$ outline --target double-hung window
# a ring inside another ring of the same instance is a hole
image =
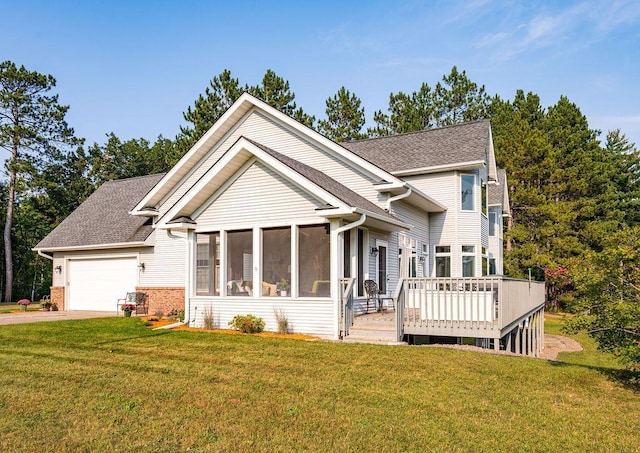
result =
[[[475,277],[475,246],[471,245],[462,245],[462,269],[463,277]]]
[[[435,246],[435,257],[436,277],[451,277],[451,246]]]
[[[488,219],[489,221],[489,236],[496,236],[497,218],[497,212],[494,210],[490,210]]]

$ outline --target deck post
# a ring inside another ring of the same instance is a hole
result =
[[[506,351],[511,352],[512,340],[512,335],[513,331],[511,331],[507,334],[506,339]]]
[[[533,317],[534,316],[530,315],[528,321],[528,354],[526,355],[533,356]]]
[[[540,311],[539,323],[540,333],[540,352],[541,354],[544,350],[544,309],[543,307]]]
[[[532,315],[533,317],[533,356],[538,358],[539,354],[539,328],[538,323],[539,325],[538,316],[538,312],[537,312]]]
[[[520,355],[521,351],[521,323],[518,323],[518,324],[515,330],[516,330],[515,339],[515,353]]]

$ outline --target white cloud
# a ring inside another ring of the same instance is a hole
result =
[[[474,46],[478,48],[493,48],[493,56],[499,60],[508,60],[518,55],[544,48],[558,48],[564,51],[574,46],[584,45],[586,41],[597,41],[603,39],[618,27],[631,25],[640,22],[640,2],[635,0],[618,0],[614,1],[590,0],[575,3],[567,8],[555,11],[544,10],[536,11],[532,17],[519,17],[519,24],[511,29],[498,30],[484,35],[478,39]]]

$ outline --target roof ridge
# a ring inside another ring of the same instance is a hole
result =
[[[433,132],[463,126],[468,126],[485,122],[490,122],[490,119],[486,118],[488,119],[484,119],[449,125],[438,127],[439,128],[424,129],[397,134],[391,135],[374,137],[358,140],[337,143],[340,145],[345,144],[352,144],[365,142],[382,139],[389,139],[411,135],[415,135],[423,133]]]
[[[136,176],[123,178],[111,179],[104,182],[103,184],[110,183],[115,183],[127,181],[131,180],[148,178],[152,177],[163,176],[167,173],[165,172],[158,172],[160,173],[156,173],[145,175]]]

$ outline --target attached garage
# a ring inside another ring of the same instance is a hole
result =
[[[67,309],[74,310],[105,311],[116,311],[116,300],[124,297],[127,292],[135,291],[138,278],[137,260],[134,256],[125,258],[110,258],[69,260],[67,270]]]

